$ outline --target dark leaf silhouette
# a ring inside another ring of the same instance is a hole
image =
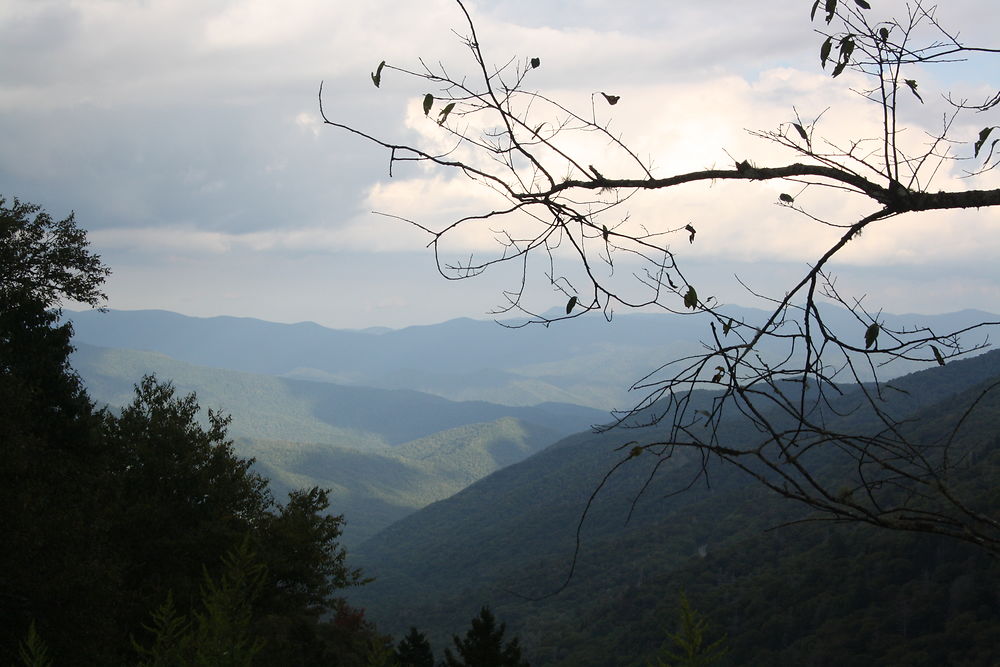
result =
[[[837,0],[825,0],[825,11],[827,12],[826,21],[829,24],[832,20],[836,14]]]
[[[540,66],[540,58],[536,57],[530,59],[530,65],[532,69],[537,68]]]
[[[620,99],[620,96],[616,95],[610,95],[601,91],[601,95],[605,98],[609,105],[616,105]]]
[[[381,73],[386,63],[383,59],[378,66],[375,72],[371,73],[371,78],[376,88],[380,87]]]
[[[570,314],[576,304],[578,300],[576,296],[572,296],[568,301],[566,307],[566,314]]]
[[[429,93],[424,96],[423,102],[423,109],[425,116],[428,115],[432,107],[434,98],[432,94]]]
[[[694,287],[689,285],[688,290],[684,297],[684,306],[691,309],[696,309],[698,305],[698,298],[697,293]]]
[[[873,347],[875,344],[880,331],[880,327],[878,323],[874,323],[867,328],[865,335],[865,345],[866,349]]]
[[[442,126],[455,106],[455,102],[451,102],[443,108],[439,114],[438,124]]]
[[[832,48],[832,37],[829,37],[822,43],[820,52],[821,62],[822,67],[825,68],[826,63],[829,58]]]
[[[991,126],[984,128],[980,131],[978,140],[975,142],[974,149],[974,154],[977,158],[985,142],[991,133],[996,128]]]
[[[684,229],[690,233],[689,238],[689,243],[693,243],[696,234],[696,230],[691,224],[687,224]]]

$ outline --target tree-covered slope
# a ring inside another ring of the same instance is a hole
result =
[[[614,449],[630,441],[657,437],[653,429],[575,435],[391,526],[358,548],[355,558],[377,581],[353,597],[388,631],[398,633],[416,623],[439,645],[479,605],[488,603],[524,641],[535,664],[594,665],[645,664],[673,626],[677,596],[682,588],[730,639],[733,664],[987,664],[992,644],[982,633],[1000,631],[1000,599],[980,589],[996,590],[998,568],[983,551],[940,538],[824,524],[769,529],[810,516],[805,508],[769,493],[738,471],[712,466],[709,479],[677,495],[700,469],[701,459],[678,453],[649,477],[662,458],[640,455],[611,475],[583,523],[574,577],[556,596],[573,562],[576,528],[586,503],[607,472],[629,452]],[[897,379],[886,408],[901,416],[914,413],[925,417],[912,432],[929,443],[959,423],[970,398],[1000,378],[1000,353],[993,353]],[[956,434],[954,484],[1000,520],[1000,455],[995,427],[1000,421],[1000,394],[990,391]],[[816,458],[817,473],[838,478],[846,464],[833,449]],[[844,417],[863,428],[868,416],[857,412]],[[847,388],[844,405],[853,400]]]
[[[270,480],[272,488],[278,493],[308,485],[329,489],[334,510],[345,515],[344,543],[352,547],[405,516],[431,503],[449,497],[479,479],[543,448],[557,438],[555,432],[506,416],[493,422],[467,425],[445,430],[388,450],[362,451],[329,445],[243,438],[237,440],[235,446],[242,455],[256,458],[258,466]]]
[[[196,392],[202,405],[232,415],[230,430],[240,455],[256,457],[258,467],[268,475],[279,493],[304,486],[331,488],[331,509],[348,517],[344,541],[351,546],[418,508],[452,494],[474,481],[539,450],[563,436],[606,417],[605,413],[577,406],[552,404],[534,407],[512,407],[476,402],[456,402],[413,391],[376,389],[302,381],[193,365],[156,353],[122,349],[109,349],[79,344],[71,360],[95,400],[115,407],[131,401],[134,383],[150,372],[173,383],[180,393]]]

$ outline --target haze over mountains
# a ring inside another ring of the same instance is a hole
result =
[[[313,323],[283,324],[233,317],[193,318],[165,311],[110,311],[103,313],[97,311],[65,312],[74,324],[76,342],[105,347],[152,351],[199,366],[379,388],[417,390],[455,400],[480,400],[507,405],[526,406],[549,402],[574,403],[603,411],[630,406],[641,398],[628,393],[628,387],[662,362],[702,350],[699,340],[710,335],[706,318],[700,314],[683,315],[631,313],[615,317],[611,323],[598,316],[578,318],[546,327],[535,325],[511,330],[492,321],[464,319],[394,330],[332,330]],[[922,325],[951,330],[1000,317],[978,311],[968,310],[945,315],[882,315],[886,327]],[[834,326],[858,329],[858,339],[863,341],[864,327],[845,311],[832,309],[826,315]],[[748,322],[761,321],[768,314],[757,309],[732,308],[733,315]],[[882,369],[889,376],[919,369],[918,365]]]

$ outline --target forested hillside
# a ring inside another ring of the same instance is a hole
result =
[[[940,538],[829,523],[795,523],[810,516],[809,510],[773,494],[734,468],[712,467],[709,480],[679,494],[702,466],[699,458],[677,453],[667,462],[650,454],[637,457],[611,475],[590,509],[580,531],[580,550],[574,565],[576,528],[587,502],[607,472],[629,453],[615,447],[657,436],[654,428],[576,435],[396,524],[359,547],[359,560],[378,580],[351,597],[392,633],[415,623],[441,644],[451,628],[480,603],[490,603],[522,638],[535,664],[589,665],[645,664],[675,627],[680,591],[709,619],[715,636],[728,635],[729,664],[822,665],[864,664],[991,665],[1000,658],[994,638],[1000,630],[1000,567],[984,550]],[[925,417],[914,434],[929,443],[956,425],[971,398],[1000,379],[1000,352],[900,378],[885,407],[899,415],[918,413]],[[1000,420],[1000,395],[992,389],[957,433],[955,483],[995,516],[1000,503],[1000,449],[995,427]],[[847,465],[832,448],[813,461],[819,474],[836,478]],[[858,412],[845,417],[862,430],[871,417]],[[565,589],[561,589],[572,566],[576,568]]]
[[[313,382],[193,365],[157,353],[79,345],[70,359],[94,400],[115,407],[129,403],[133,385],[149,373],[171,381],[179,392],[196,392],[202,405],[230,414],[229,432],[239,455],[256,458],[257,470],[266,475],[278,497],[306,485],[329,489],[332,506],[348,517],[342,540],[351,547],[414,510],[449,496],[490,473],[526,457],[566,435],[607,419],[607,413],[577,406],[552,404],[530,407],[514,407],[478,402],[456,402],[414,391],[378,389]]]

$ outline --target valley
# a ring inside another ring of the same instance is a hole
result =
[[[801,664],[820,645],[826,655],[846,655],[852,634],[881,632],[880,660],[903,657],[915,631],[935,657],[952,641],[948,623],[960,617],[979,629],[969,638],[970,656],[991,654],[980,633],[998,624],[1000,599],[973,593],[955,598],[956,586],[987,590],[998,575],[997,564],[972,548],[927,536],[810,522],[808,509],[768,492],[736,469],[714,466],[706,479],[699,478],[704,460],[682,448],[668,458],[643,455],[604,479],[628,455],[623,446],[657,440],[658,426],[593,432],[589,426],[607,421],[608,410],[547,400],[528,407],[529,397],[589,396],[609,400],[611,385],[638,367],[659,329],[652,318],[627,319],[621,348],[585,328],[578,338],[564,333],[554,349],[539,343],[512,351],[485,334],[497,324],[460,321],[411,331],[341,332],[228,318],[215,322],[163,313],[110,313],[117,327],[82,319],[73,363],[95,399],[115,407],[129,401],[132,383],[148,372],[171,380],[180,392],[196,391],[203,406],[231,413],[230,434],[240,455],[254,457],[277,495],[314,484],[331,490],[332,511],[345,514],[349,561],[375,580],[346,596],[396,638],[416,624],[438,648],[483,604],[488,604],[520,639],[536,665],[638,664],[662,642],[683,592],[740,655],[771,655],[771,664]],[[898,415],[932,415],[921,427],[931,434],[954,425],[959,398],[1000,379],[1000,352],[898,378],[886,408]],[[982,481],[1000,479],[1000,460],[992,427],[1000,417],[1000,399],[989,391],[959,440],[960,458],[975,462],[980,475],[964,483],[977,504],[1000,506],[996,488]],[[885,596],[928,619],[901,632],[888,603],[856,590],[848,600],[833,591],[836,572],[874,577]],[[827,477],[845,474],[844,462],[829,452],[813,463]],[[451,347],[463,363],[437,363],[431,350]],[[145,350],[94,344],[139,345],[138,337],[155,329]],[[501,402],[445,399],[482,395],[492,391]],[[881,558],[891,558],[899,569],[895,575],[878,569]],[[855,428],[864,428],[866,415],[845,410]],[[530,376],[538,380],[535,393],[516,394]],[[224,336],[247,342],[222,351]],[[689,343],[667,339],[657,353]],[[389,369],[406,354],[408,368]],[[724,426],[739,438],[741,424]],[[955,319],[982,317],[980,313],[960,313]],[[264,345],[267,353],[254,355],[253,344]],[[767,607],[784,599],[789,608]],[[916,593],[921,576],[927,592]]]

